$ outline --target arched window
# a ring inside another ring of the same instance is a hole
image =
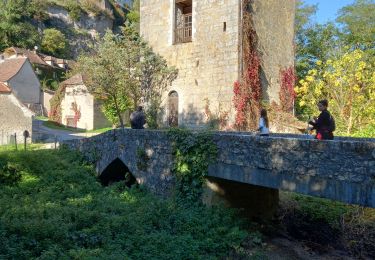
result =
[[[178,93],[175,91],[173,91],[169,93],[168,98],[168,125],[171,127],[177,127],[178,125],[178,102],[179,104]]]

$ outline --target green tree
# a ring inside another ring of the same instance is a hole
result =
[[[46,54],[50,54],[56,56],[64,56],[65,53],[68,45],[68,43],[66,39],[64,34],[58,30],[53,28],[49,29],[45,29],[43,32],[43,38],[41,46],[42,46],[42,51],[46,53]]]
[[[343,28],[343,33],[342,37],[345,41],[346,45],[358,47],[362,49],[372,49],[373,52],[375,48],[375,0],[357,0],[351,5],[345,6],[339,11],[339,15],[336,21],[341,24]]]
[[[32,25],[40,19],[46,18],[43,14],[40,1],[32,1],[31,3],[27,0],[4,0],[0,2],[0,51],[8,47],[13,46],[27,48],[31,48],[36,45],[39,45],[40,41],[40,36],[35,25]]]
[[[134,0],[133,3],[131,11],[127,14],[127,18],[129,23],[133,25],[135,29],[139,32],[140,28],[140,1],[138,0]]]
[[[299,86],[295,90],[299,97],[298,106],[303,107],[311,114],[315,111],[318,100],[326,98],[330,101],[330,110],[335,117],[338,133],[350,135],[356,132],[364,130],[370,126],[375,124],[375,64],[366,57],[369,54],[359,49],[351,50],[347,47],[347,51],[340,57],[334,60],[321,61],[317,61],[316,69],[310,70],[307,76],[299,82]],[[371,135],[374,137],[375,133]]]
[[[131,28],[123,28],[123,35],[115,35],[111,32],[107,31],[104,37],[97,46],[94,53],[84,56],[80,56],[77,67],[75,68],[74,73],[80,72],[85,76],[87,86],[92,93],[99,99],[103,100],[105,113],[112,116],[108,118],[114,122],[113,115],[116,115],[121,126],[124,127],[122,115],[124,111],[134,108],[142,102],[149,108],[161,103],[161,95],[176,77],[177,73],[176,69],[167,67],[165,60],[157,54],[153,53],[151,49],[144,40],[140,37],[136,31]]]

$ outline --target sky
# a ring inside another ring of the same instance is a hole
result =
[[[316,4],[318,4],[318,10],[316,16],[313,18],[315,18],[317,22],[322,24],[327,22],[328,21],[334,21],[336,17],[338,10],[347,5],[354,3],[354,0],[304,0],[305,3],[309,5]]]

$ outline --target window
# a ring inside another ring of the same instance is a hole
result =
[[[175,44],[180,43],[192,42],[192,0],[176,0],[175,3],[175,23],[174,38],[174,42]]]

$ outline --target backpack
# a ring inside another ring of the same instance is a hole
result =
[[[333,116],[330,114],[330,121],[329,128],[328,128],[330,132],[334,132],[336,128],[335,120]]]

